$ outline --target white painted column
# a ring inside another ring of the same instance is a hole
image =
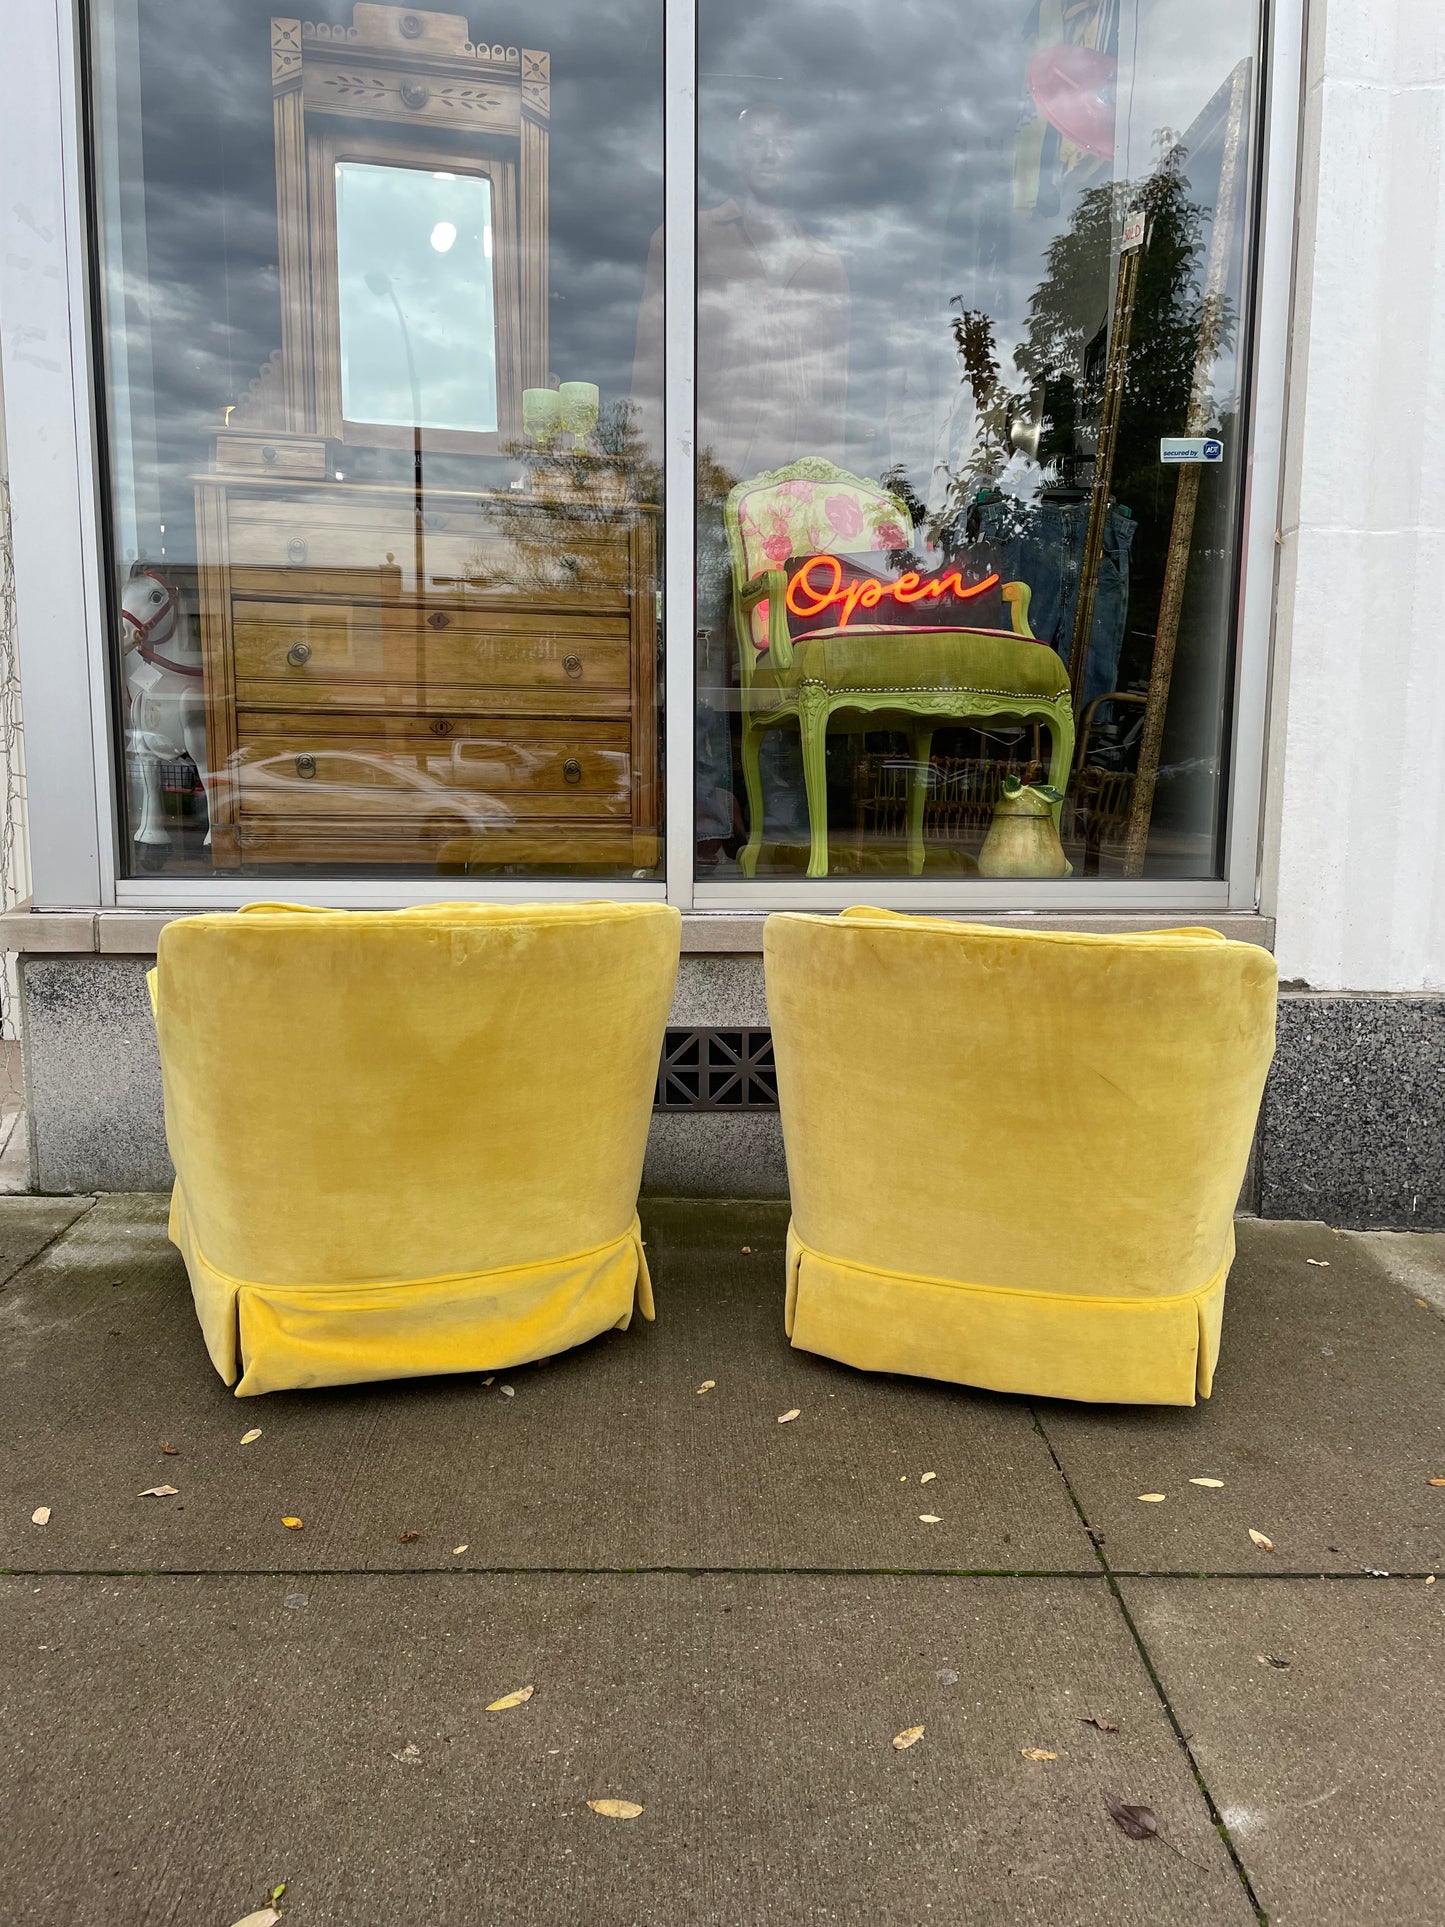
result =
[[[1276,916],[1280,974],[1328,990],[1445,990],[1445,181],[1445,4],[1440,0],[1311,0],[1301,178],[1300,226],[1263,863],[1263,910]]]

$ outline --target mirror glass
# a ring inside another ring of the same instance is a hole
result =
[[[343,415],[350,422],[494,433],[498,427],[492,200],[492,183],[485,177],[348,161],[336,163],[337,251]]]

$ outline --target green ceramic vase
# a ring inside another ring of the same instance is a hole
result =
[[[979,874],[991,878],[1058,878],[1072,874],[1072,866],[1062,850],[1053,809],[1061,799],[1058,791],[1046,786],[1025,786],[1013,775],[1005,777],[978,860]]]

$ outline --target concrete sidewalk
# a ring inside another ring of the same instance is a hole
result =
[[[1432,1924],[1445,1919],[1445,1667],[1445,1484],[1445,1239],[1336,1235],[1323,1226],[1242,1223],[1214,1400],[1190,1412],[1066,1406],[857,1373],[789,1349],[781,1332],[783,1210],[656,1201],[643,1209],[660,1315],[559,1359],[501,1374],[235,1401],[207,1364],[159,1198],[0,1200],[0,1605],[5,1637],[4,1891],[12,1918],[57,1927],[231,1927],[284,1881],[284,1927],[535,1922],[617,1927],[868,1922]],[[1109,1798],[1152,1808],[1160,1838],[1130,1839],[1105,1808]],[[588,1800],[639,1802],[633,1821],[598,1816]],[[530,1701],[492,1714],[488,1702],[527,1685]]]

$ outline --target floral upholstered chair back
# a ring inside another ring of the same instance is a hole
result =
[[[909,547],[913,538],[912,520],[903,504],[885,490],[820,458],[810,457],[736,485],[727,497],[726,520],[736,594],[762,571],[785,567],[790,558],[830,552],[895,551]],[[767,645],[768,607],[765,600],[737,619],[739,638],[746,633],[755,651]],[[854,624],[855,633],[863,632],[863,624]]]

